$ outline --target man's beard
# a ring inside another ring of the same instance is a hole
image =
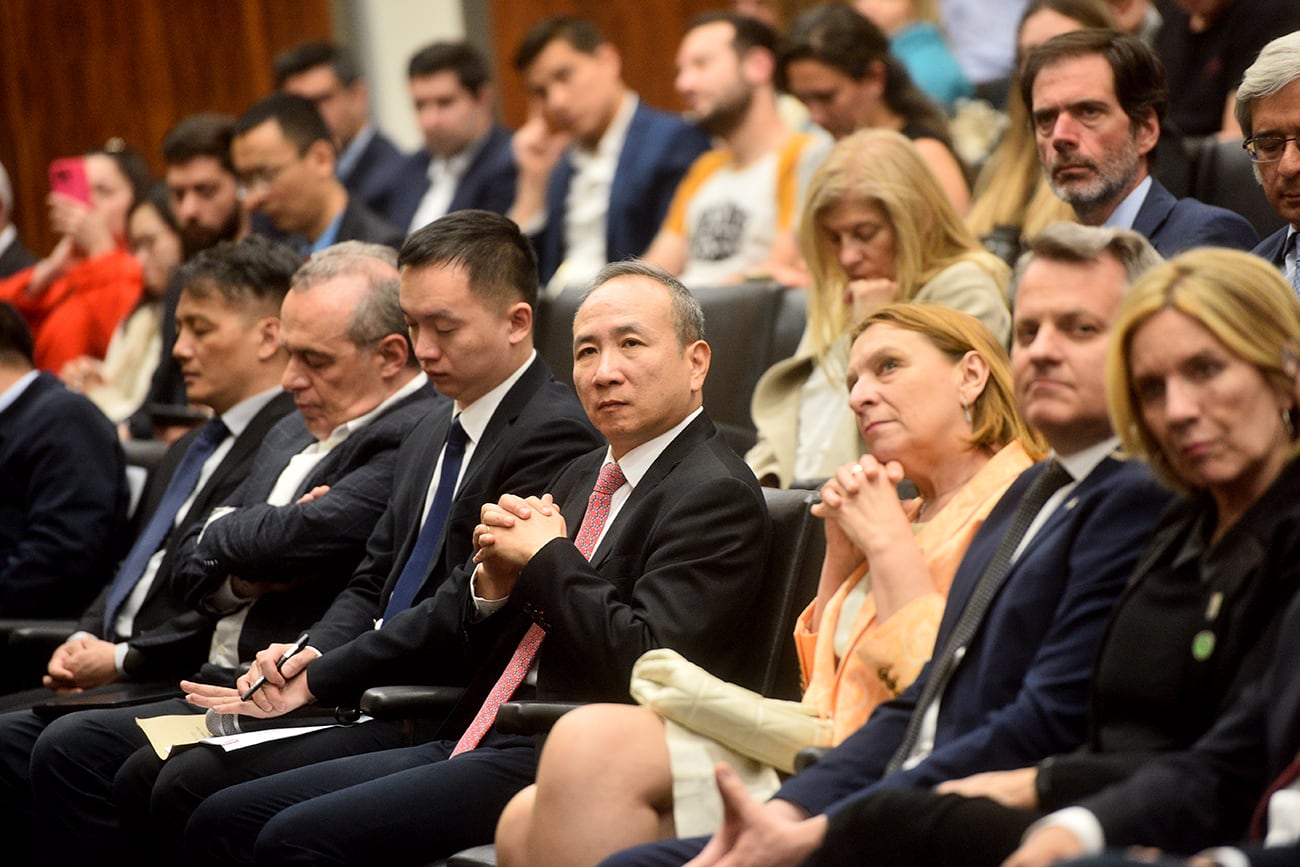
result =
[[[1081,215],[1105,206],[1117,205],[1123,193],[1132,187],[1137,176],[1141,157],[1133,140],[1129,139],[1121,151],[1107,158],[1101,163],[1069,154],[1057,155],[1053,164],[1046,174],[1049,185],[1053,192]],[[1094,176],[1089,180],[1058,183],[1054,173],[1063,166],[1080,166],[1093,170]]]
[[[238,237],[242,224],[241,211],[236,207],[222,225],[214,230],[196,223],[190,223],[181,227],[181,235],[184,258],[187,260],[196,254],[213,246],[222,241],[234,240]]]
[[[753,101],[753,91],[740,83],[737,91],[724,98],[710,111],[697,119],[697,125],[711,136],[725,138],[738,128],[747,115]]]

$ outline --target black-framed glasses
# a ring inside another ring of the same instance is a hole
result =
[[[1275,162],[1283,157],[1287,144],[1291,142],[1300,142],[1300,136],[1283,137],[1279,136],[1266,135],[1264,136],[1255,136],[1245,139],[1242,146],[1249,154],[1252,162],[1259,163]]]

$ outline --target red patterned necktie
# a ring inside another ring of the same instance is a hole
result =
[[[544,630],[534,622],[521,640],[508,664],[490,692],[477,714],[452,751],[452,756],[474,749],[494,722],[500,706],[510,698],[523,680],[532,664],[544,636]],[[603,465],[594,488],[590,496],[585,514],[574,543],[585,558],[590,559],[610,512],[612,496],[627,480],[617,462],[610,462]]]

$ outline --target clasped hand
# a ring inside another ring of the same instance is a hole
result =
[[[566,524],[550,494],[525,498],[507,494],[496,503],[485,504],[481,507],[480,522],[474,529],[473,540],[475,549],[474,562],[478,564],[479,586],[476,591],[485,598],[499,599],[508,596],[520,571],[542,547],[554,539],[568,536]]]
[[[110,683],[117,679],[115,644],[87,635],[66,642],[57,648],[49,661],[43,683],[46,687],[62,694],[76,692]]]

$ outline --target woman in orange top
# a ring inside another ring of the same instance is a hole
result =
[[[825,519],[827,544],[817,596],[798,621],[796,636],[807,689],[804,700],[831,721],[836,743],[862,723],[876,705],[898,694],[915,678],[933,646],[948,588],[969,542],[1008,485],[1042,453],[1041,442],[1016,414],[1007,354],[989,329],[971,316],[940,305],[905,303],[884,306],[863,320],[852,342],[848,362],[849,400],[871,454],[843,467],[824,487],[817,513]],[[541,757],[536,785],[519,793],[506,810],[497,831],[498,862],[504,866],[535,863],[592,864],[630,845],[715,830],[721,811],[712,772],[714,760],[748,761],[637,706],[595,704],[564,716],[551,733]],[[758,792],[775,790],[776,774],[749,761],[751,781]],[[905,476],[916,485],[920,498],[900,502],[895,485]]]
[[[51,253],[36,265],[0,281],[0,300],[14,304],[26,318],[34,334],[36,366],[58,373],[66,362],[84,355],[102,359],[118,323],[135,308],[144,286],[140,266],[124,247],[126,216],[132,204],[148,184],[148,171],[138,154],[120,147],[90,152],[83,158],[91,204],[54,192],[48,198],[51,225],[62,237]]]

